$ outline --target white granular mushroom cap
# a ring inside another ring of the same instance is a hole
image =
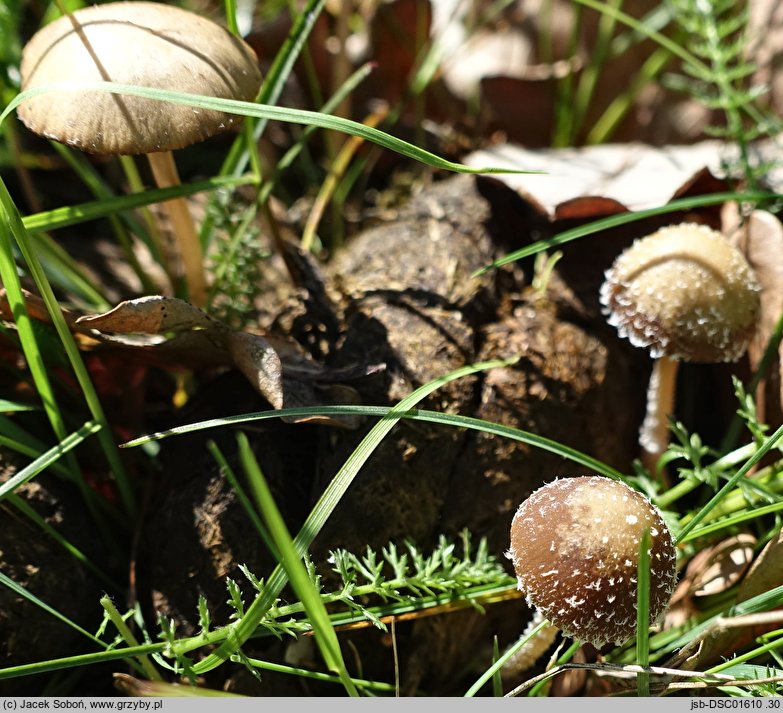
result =
[[[70,80],[105,81],[229,99],[254,100],[262,81],[257,59],[250,47],[218,24],[175,6],[149,2],[117,2],[88,7],[72,13],[82,32],[77,32],[70,18],[65,15],[41,29],[23,49],[21,68],[22,90]],[[19,105],[18,116],[32,132],[94,154],[139,154],[178,149],[200,141],[240,123],[242,116],[159,101],[103,92],[52,91],[27,99]]]
[[[760,308],[760,286],[755,274],[740,251],[720,233],[700,224],[686,223],[667,227],[635,242],[619,256],[608,271],[600,292],[601,301],[607,311],[609,323],[616,327],[620,336],[626,337],[636,346],[648,348],[654,358],[663,356],[703,363],[736,361],[744,353],[755,330]]]
[[[556,480],[535,491],[517,510],[511,526],[511,545],[508,555],[514,566],[520,590],[526,594],[528,603],[567,635],[600,647],[609,642],[620,644],[635,636],[637,620],[637,574],[639,549],[644,530],[650,528],[650,625],[655,624],[668,606],[676,581],[676,554],[671,535],[657,508],[644,496],[622,482],[599,476],[581,476]]]

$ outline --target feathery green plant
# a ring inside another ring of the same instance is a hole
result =
[[[735,143],[739,153],[737,165],[745,182],[750,189],[760,188],[762,176],[770,170],[772,164],[759,160],[754,154],[752,141],[780,132],[781,121],[761,107],[758,100],[767,90],[766,86],[752,86],[749,80],[758,67],[746,57],[749,40],[748,31],[749,10],[747,4],[723,0],[666,0],[675,22],[684,33],[683,42],[698,61],[685,59],[682,64],[683,75],[673,75],[666,78],[666,83],[671,87],[685,91],[708,108],[721,114],[723,123],[711,126],[706,130],[712,135]],[[735,166],[726,165],[729,175],[736,173]]]

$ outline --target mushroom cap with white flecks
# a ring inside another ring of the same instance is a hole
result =
[[[250,46],[217,24],[194,13],[161,2],[110,2],[77,10],[70,16],[63,16],[39,30],[23,49],[21,65],[21,89],[26,90],[67,81],[104,81],[220,98],[253,101],[261,85],[261,76],[257,58]],[[53,90],[27,98],[19,105],[18,116],[32,132],[94,154],[139,154],[178,149],[203,140],[240,123],[240,115],[101,91]]]
[[[755,330],[760,310],[760,285],[754,272],[740,251],[722,234],[700,224],[686,223],[666,227],[636,241],[618,257],[607,273],[599,294],[610,324],[616,327],[620,336],[626,337],[636,346],[648,348],[654,358],[665,356],[688,361],[707,363],[736,361],[744,353]]]
[[[670,532],[657,508],[643,495],[622,482],[599,476],[580,476],[554,480],[531,494],[518,508],[511,525],[511,545],[508,555],[514,566],[520,590],[525,593],[529,604],[567,635],[600,647],[609,642],[620,644],[635,636],[637,621],[637,581],[639,550],[644,531],[650,532],[650,624],[654,625],[668,606],[676,581],[676,553]]]

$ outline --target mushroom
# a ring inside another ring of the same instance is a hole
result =
[[[760,286],[755,274],[743,255],[724,235],[701,224],[684,223],[665,227],[636,241],[618,257],[607,272],[600,290],[600,298],[610,323],[636,346],[647,348],[655,360],[648,388],[646,413],[639,435],[643,464],[652,472],[668,444],[668,417],[673,411],[676,380],[679,360],[701,363],[730,362],[738,360],[744,353],[755,330],[760,308]]]
[[[23,49],[21,65],[21,90],[72,80],[107,81],[214,97],[244,100],[254,100],[262,83],[257,58],[250,47],[218,24],[180,8],[153,2],[114,2],[85,8],[60,18],[38,31]],[[99,91],[51,91],[27,99],[19,105],[18,116],[31,131],[89,153],[119,155],[146,154],[157,186],[165,188],[180,182],[171,152],[229,129],[241,121],[239,115]],[[202,307],[206,297],[202,250],[193,219],[183,197],[165,202],[182,260],[190,300]]]
[[[509,558],[513,563],[520,590],[525,593],[529,605],[565,634],[599,648],[609,642],[620,645],[635,635],[637,623],[637,574],[639,550],[644,531],[649,530],[650,579],[649,614],[650,625],[654,625],[668,606],[676,581],[676,553],[670,532],[659,511],[646,497],[623,482],[599,476],[580,476],[554,480],[534,492],[519,506],[511,525]]]

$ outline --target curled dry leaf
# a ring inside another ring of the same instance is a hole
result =
[[[730,150],[719,141],[705,141],[694,145],[654,147],[636,143],[557,149],[529,149],[513,144],[502,144],[474,152],[466,157],[465,163],[473,166],[486,165],[546,172],[542,174],[499,174],[498,178],[514,189],[549,219],[584,217],[586,212],[595,217],[630,210],[640,210],[664,205],[679,194],[705,170],[714,177],[722,175],[720,160]],[[598,208],[592,207],[597,198],[603,202]]]
[[[112,332],[122,334],[162,335],[168,332],[179,332],[206,329],[224,333],[230,331],[228,327],[210,317],[200,309],[180,299],[156,295],[143,297],[122,302],[110,311],[97,315],[79,317],[76,321],[77,325],[94,329],[104,332]]]
[[[114,343],[120,341],[129,346],[160,349],[173,348],[185,357],[190,350],[194,350],[200,360],[205,358],[237,368],[245,375],[256,390],[275,408],[281,408],[283,404],[282,364],[273,347],[260,335],[235,331],[191,304],[177,298],[162,296],[148,296],[122,302],[110,311],[97,315],[80,317],[75,323],[77,327],[95,330],[97,339],[104,337]]]
[[[258,335],[235,331],[231,331],[226,335],[225,343],[236,367],[241,371],[259,393],[265,396],[273,407],[277,409],[283,408],[282,365],[279,357],[271,345],[262,337]]]
[[[697,670],[702,670],[717,661],[723,660],[733,652],[776,624],[761,623],[757,626],[747,625],[740,627],[722,628],[718,627],[693,645],[683,649],[690,654],[686,660],[682,651],[665,665]],[[755,558],[740,582],[735,601],[740,603],[783,585],[783,531],[779,531]]]
[[[752,562],[756,538],[746,532],[723,540],[711,547],[700,551],[690,560],[676,588],[665,616],[664,628],[673,628],[681,625],[698,613],[699,605],[695,598],[707,596],[725,591],[737,583],[748,570]]]
[[[738,582],[751,564],[756,538],[748,533],[744,533],[726,539],[707,549],[699,552],[689,563],[684,577],[689,582],[689,594],[698,597],[707,596],[725,591]]]
[[[779,530],[776,536],[767,543],[753,562],[751,567],[740,585],[737,598],[738,602],[745,601],[764,592],[770,591],[783,585],[783,530]]]
[[[777,324],[783,312],[783,226],[777,217],[765,211],[757,211],[752,213],[747,223],[745,233],[741,240],[749,263],[754,268],[762,288],[760,319],[756,334],[749,346],[748,354],[751,369],[756,370],[764,357],[768,342],[775,332]],[[781,363],[781,344],[773,355],[755,394],[758,415],[761,421],[775,429],[783,420],[783,377]]]
[[[355,389],[343,383],[373,374],[385,368],[384,364],[350,366],[334,369],[316,363],[292,340],[234,330],[191,304],[177,298],[154,295],[125,301],[104,313],[77,317],[66,309],[61,310],[68,325],[79,340],[81,347],[86,349],[109,348],[124,350],[140,360],[164,367],[204,368],[225,366],[238,369],[259,393],[276,409],[327,404],[358,404],[360,399]],[[354,428],[359,424],[356,416],[314,416],[285,418],[290,422],[315,422]],[[49,314],[42,299],[25,291],[25,300],[30,317],[41,322],[50,323]],[[0,319],[13,324],[14,319],[5,291],[0,289]]]

